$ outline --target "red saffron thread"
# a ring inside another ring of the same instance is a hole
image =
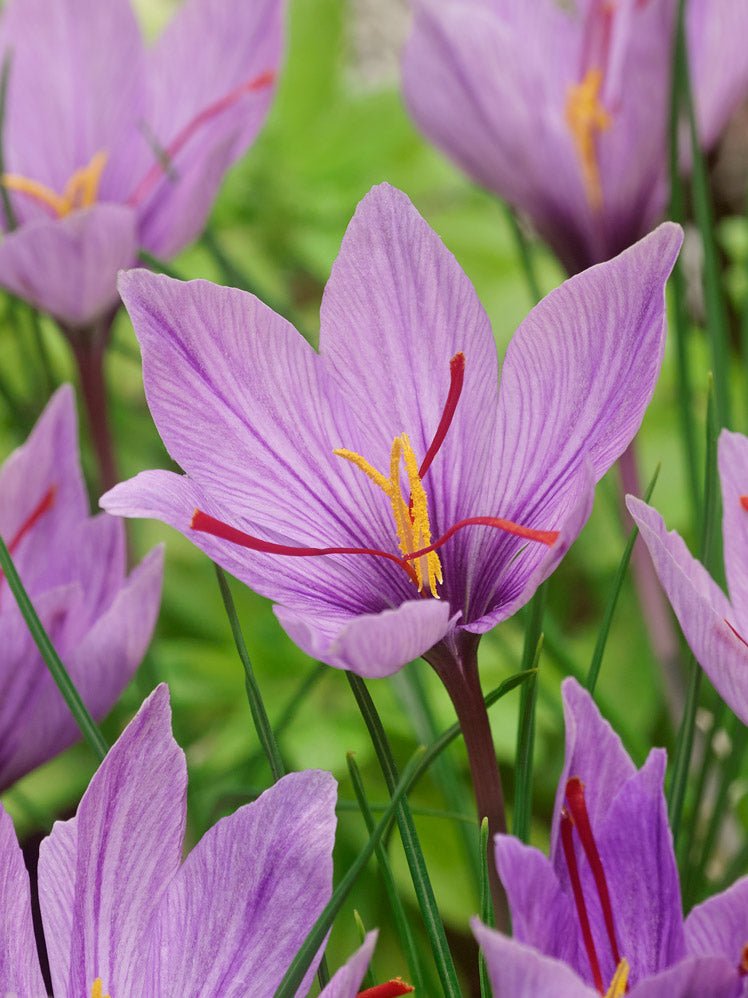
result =
[[[419,477],[423,479],[442,445],[453,420],[462,391],[464,382],[465,362],[465,356],[463,352],[459,352],[450,359],[450,385],[448,394],[437,429],[419,469]]]
[[[398,978],[363,991],[358,994],[356,998],[396,998],[403,995],[414,992],[415,989]]]
[[[588,958],[595,986],[601,996],[605,993],[599,961],[596,951],[580,877],[573,840],[573,823],[565,807],[561,813],[560,831],[563,850],[568,870],[583,941]]]
[[[409,561],[419,558],[441,547],[457,532],[467,526],[477,525],[494,527],[519,537],[545,544],[551,547],[559,537],[559,531],[545,531],[528,528],[500,518],[479,516],[467,518],[458,522],[451,527],[439,538],[429,546],[404,556],[404,560]]]
[[[744,510],[748,511],[748,495],[741,495],[740,498],[740,504]]]
[[[56,490],[55,486],[51,486],[44,495],[40,501],[21,525],[7,544],[8,553],[13,555],[23,539],[33,528],[39,521],[53,506],[56,494]],[[0,584],[5,579],[4,575],[0,570]]]

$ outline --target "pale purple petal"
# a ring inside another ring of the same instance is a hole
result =
[[[0,910],[2,914],[0,921],[0,989],[3,994],[37,998],[46,994],[38,959],[32,922],[29,880],[11,818],[0,805]]]
[[[150,993],[175,998],[188,994],[272,995],[330,896],[332,889],[332,851],[335,833],[336,782],[327,772],[308,771],[287,775],[255,801],[215,824],[195,847],[167,889],[158,912],[151,950]],[[307,988],[316,967],[316,961],[308,974]]]
[[[542,954],[533,948],[509,938],[484,926],[478,919],[472,919],[471,926],[485,957],[494,998],[539,998],[545,996],[556,998],[597,998],[597,991],[587,986],[565,963]]]
[[[56,864],[75,861],[75,880],[70,939],[59,942],[70,950],[69,976],[60,992],[86,996],[95,978],[101,977],[105,990],[117,994],[138,994],[144,969],[142,961],[144,933],[168,883],[179,868],[185,823],[186,769],[184,755],[172,737],[168,688],[161,686],[150,696],[111,750],[88,786],[75,817],[76,853],[72,857],[69,823],[63,826],[41,845],[39,872],[40,894],[43,918],[65,925],[67,916],[54,909],[70,896],[64,884],[71,872],[57,869]],[[67,842],[55,845],[56,835],[63,835]]]
[[[319,998],[355,998],[358,992],[372,957],[378,934],[376,931],[370,931],[366,936],[362,945],[335,974],[328,984],[321,992]]]
[[[110,199],[109,168],[127,155],[128,128],[142,116],[145,77],[143,44],[129,0],[13,0],[4,8],[0,31],[0,48],[12,56],[4,137],[4,169],[43,183],[61,194],[74,171],[87,165],[97,152],[104,151],[110,156],[102,180],[102,197]],[[16,195],[14,200],[22,212],[29,204],[29,199]],[[101,251],[116,233],[102,237]]]
[[[719,437],[718,452],[718,464],[722,491],[724,555],[724,561],[730,598],[735,617],[734,624],[743,632],[748,634],[748,511],[741,505],[741,497],[748,495],[748,438],[741,434],[723,430]]]
[[[275,614],[292,640],[311,656],[337,668],[350,670],[367,678],[379,678],[390,675],[426,652],[443,638],[453,627],[456,621],[450,618],[450,607],[445,601],[430,599],[404,601],[399,607],[382,611],[377,614],[360,615],[336,626],[333,621],[320,621],[311,613],[305,615],[282,606],[274,607]]]
[[[748,636],[739,636],[734,629],[734,614],[727,599],[705,569],[689,552],[680,536],[674,532],[668,533],[660,515],[640,500],[628,496],[627,505],[649,550],[656,572],[677,617],[687,641],[696,658],[724,700],[744,722],[748,724],[748,645],[744,642]]]
[[[632,998],[737,998],[743,989],[735,968],[726,961],[718,958],[690,958],[682,961],[678,964],[637,984],[628,994]]]
[[[148,72],[151,105],[148,117],[148,131],[162,149],[166,149],[195,119],[244,84],[268,74],[277,75],[282,55],[284,0],[257,0],[249,4],[242,0],[186,0],[150,53]],[[173,160],[169,174],[162,174],[158,184],[141,207],[141,243],[157,255],[169,257],[200,233],[225,170],[252,142],[264,121],[276,88],[271,82],[247,94],[218,113],[208,117]]]
[[[40,872],[43,868],[43,879],[39,885],[45,943],[47,950],[53,987],[56,994],[65,994],[70,978],[71,956],[71,943],[73,932],[77,846],[77,821],[73,818],[66,821],[55,822],[51,833],[43,842],[40,848]]]
[[[58,219],[40,218],[28,223],[5,237],[0,245],[0,285],[71,327],[83,326],[92,323],[117,304],[116,278],[120,270],[131,265],[136,255],[135,216],[132,210],[122,205],[101,203]]]
[[[719,955],[725,957],[735,968],[744,960],[745,948],[748,944],[748,877],[743,877],[728,889],[697,906],[690,912],[685,923],[686,944],[689,953],[699,956]]]

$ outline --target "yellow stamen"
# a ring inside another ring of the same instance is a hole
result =
[[[627,960],[623,958],[618,965],[615,972],[605,998],[623,998],[626,992],[630,970],[630,966]]]
[[[386,494],[390,501],[401,553],[405,555],[429,546],[432,542],[428,510],[428,498],[419,474],[419,466],[407,434],[402,433],[392,443],[389,478],[382,474],[360,455],[345,449],[335,449],[335,454],[351,462],[365,474]],[[412,563],[420,593],[423,589],[425,577],[432,596],[439,599],[438,586],[443,580],[441,563],[437,552],[433,551]],[[401,460],[404,464],[408,483],[409,498],[407,502],[403,495],[400,478]]]
[[[600,100],[603,77],[602,71],[598,68],[592,68],[586,74],[580,83],[570,86],[568,93],[565,112],[567,125],[571,132],[582,169],[583,180],[589,203],[594,211],[598,211],[602,206],[603,199],[596,145],[597,134],[609,128],[612,122],[612,117],[605,109]]]
[[[91,998],[110,998],[110,996],[103,993],[103,983],[101,978],[96,978],[93,984],[91,994]]]
[[[108,159],[108,153],[99,150],[92,158],[88,165],[75,171],[69,180],[62,195],[58,194],[53,190],[40,182],[18,174],[3,174],[0,181],[6,189],[25,194],[47,206],[60,218],[67,216],[74,210],[89,207],[97,201],[101,178]]]

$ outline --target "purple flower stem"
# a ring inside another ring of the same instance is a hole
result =
[[[84,330],[63,329],[70,342],[78,370],[80,387],[89,427],[89,431],[99,469],[99,481],[102,491],[109,491],[119,480],[108,413],[108,396],[104,368],[104,361],[115,312],[112,312],[91,327]]]
[[[487,859],[490,886],[497,928],[509,931],[509,915],[506,895],[500,882],[493,858],[493,836],[507,831],[502,782],[493,742],[489,719],[479,679],[477,655],[479,636],[462,633],[459,648],[448,647],[443,641],[424,656],[440,677],[453,703],[466,746],[477,807],[479,824],[485,816],[489,824],[488,852]]]

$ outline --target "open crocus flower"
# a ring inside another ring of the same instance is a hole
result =
[[[554,0],[418,0],[404,61],[404,93],[410,112],[423,132],[477,181],[528,215],[570,274],[615,255],[650,230],[665,208],[668,189],[668,117],[676,0],[581,0],[565,4]],[[688,5],[688,30],[700,133],[705,144],[714,142],[734,108],[748,90],[748,53],[740,41],[748,28],[748,9],[742,0],[696,0]]]
[[[676,532],[668,532],[660,514],[640,500],[628,496],[627,505],[649,550],[656,571],[694,655],[724,700],[743,722],[748,724],[748,437],[723,429],[718,443],[718,460],[722,491],[724,554],[729,600],[701,564],[691,555],[681,537]]]
[[[550,858],[509,836],[496,837],[496,862],[509,899],[514,935],[512,940],[475,922],[474,929],[485,954],[495,995],[527,998],[550,994],[557,998],[624,998],[735,998],[743,993],[748,964],[748,877],[694,909],[684,922],[676,864],[662,786],[666,759],[663,751],[655,749],[638,772],[612,728],[602,719],[590,695],[569,678],[562,684],[566,726],[566,755],[554,811]]]
[[[272,995],[330,896],[332,888],[332,852],[335,830],[336,781],[326,772],[312,771],[287,775],[255,801],[211,827],[183,862],[187,780],[186,758],[172,736],[168,688],[162,685],[154,691],[107,755],[85,793],[74,818],[57,824],[41,846],[38,870],[40,908],[55,998],[94,998],[153,995],[162,998],[221,995],[230,998]],[[30,998],[45,996],[32,925],[28,878],[10,818],[0,808],[0,907],[0,990]],[[374,933],[323,991],[324,998],[353,998],[364,976],[375,941]],[[306,995],[318,961],[317,957],[298,996]]]
[[[680,230],[669,223],[619,258],[568,281],[532,311],[509,345],[498,391],[497,357],[489,322],[469,282],[454,259],[403,194],[383,184],[364,198],[350,224],[324,294],[318,355],[289,324],[249,294],[199,281],[185,283],[139,270],[123,275],[119,287],[141,343],[147,399],[160,434],[186,475],[150,470],[106,493],[100,504],[113,514],[158,517],[181,531],[231,573],[276,603],[276,615],[287,632],[308,654],[365,676],[385,676],[437,645],[453,654],[522,606],[555,567],[589,515],[592,483],[608,469],[636,432],[658,376],[664,341],[664,285],[680,245]]]
[[[202,228],[224,172],[254,139],[269,108],[282,47],[282,0],[188,0],[153,48],[146,49],[128,0],[60,0],[51,7],[47,0],[13,0],[5,6],[0,24],[0,57],[9,60],[9,82],[3,139],[4,183],[18,226],[0,243],[0,284],[72,327],[89,326],[117,303],[116,276],[120,268],[133,265],[139,247],[166,259],[192,240]]]
[[[98,719],[105,715],[127,685],[145,653],[158,615],[162,576],[162,549],[154,549],[130,575],[126,574],[125,534],[121,521],[108,516],[91,517],[79,463],[75,403],[72,390],[66,385],[54,395],[25,444],[8,458],[0,470],[0,531],[39,616],[90,712]],[[71,744],[81,735],[26,626],[6,580],[0,572],[0,790]]]

